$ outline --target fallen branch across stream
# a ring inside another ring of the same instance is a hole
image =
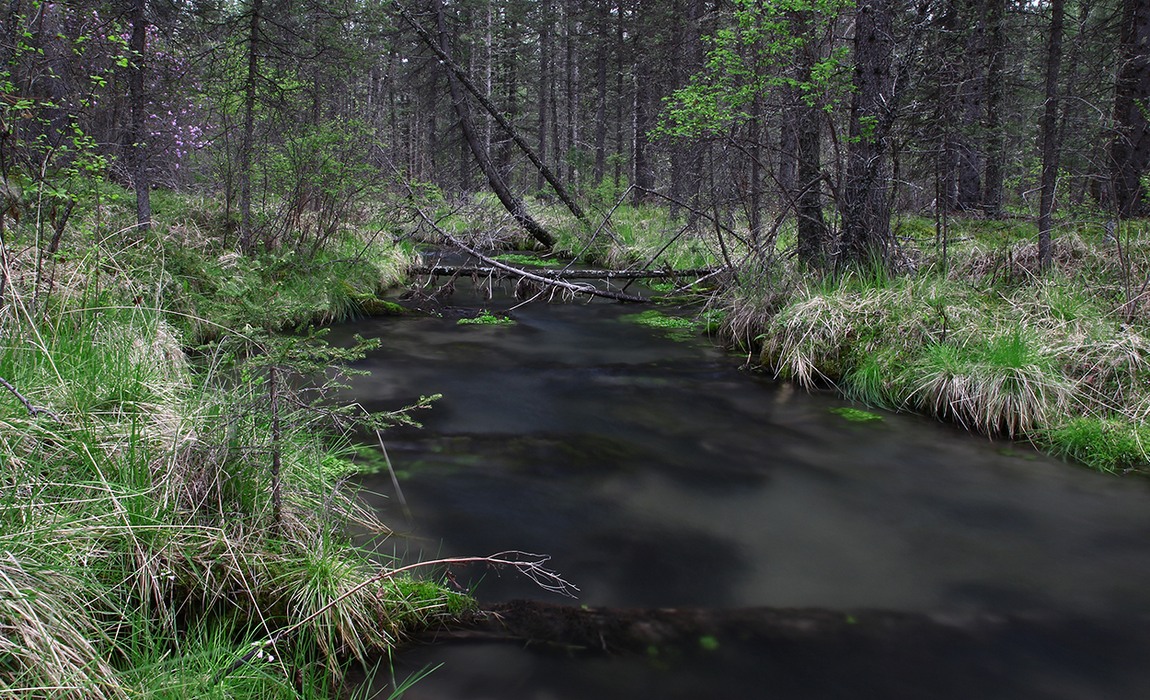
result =
[[[567,269],[540,269],[530,271],[539,276],[554,280],[585,279],[608,280],[657,279],[673,279],[691,277],[706,277],[717,271],[711,268],[699,268],[680,270],[624,270],[590,269],[583,270]],[[502,276],[511,275],[506,269],[492,266],[461,266],[435,265],[416,268],[412,270],[412,274],[424,276],[448,276],[467,275]]]
[[[488,266],[497,269],[510,276],[528,280],[553,288],[563,290],[573,294],[581,294],[634,303],[648,303],[647,298],[606,289],[601,289],[589,284],[575,284],[511,266],[483,254],[465,244],[441,228],[420,212],[425,221],[435,228],[445,241],[484,263]]]

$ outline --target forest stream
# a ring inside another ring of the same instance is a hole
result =
[[[1150,687],[1150,481],[1104,475],[1041,455],[1022,443],[993,442],[922,417],[882,413],[881,420],[854,421],[834,410],[850,404],[829,394],[809,394],[740,366],[747,359],[724,352],[702,337],[677,340],[626,318],[644,309],[614,302],[530,304],[509,311],[516,325],[457,325],[455,317],[371,318],[336,330],[379,338],[383,346],[358,365],[372,374],[353,378],[353,395],[371,409],[390,410],[433,392],[444,397],[418,416],[425,427],[389,430],[386,443],[411,513],[400,507],[387,472],[365,477],[362,484],[395,533],[378,547],[411,560],[520,550],[551,555],[550,565],[580,590],[575,601],[545,592],[511,571],[456,569],[453,575],[485,605],[523,598],[558,604],[635,609],[672,608],[722,613],[723,624],[689,644],[625,654],[589,653],[547,645],[470,642],[434,644],[411,649],[391,661],[397,678],[443,664],[406,694],[405,698],[595,698],[1143,698]],[[788,638],[739,631],[740,611],[765,608],[842,619],[842,626]],[[480,299],[461,285],[451,303],[506,312],[517,302],[509,298]],[[910,621],[867,630],[868,610]]]

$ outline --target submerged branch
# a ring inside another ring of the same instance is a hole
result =
[[[721,643],[764,644],[782,654],[805,649],[816,657],[868,649],[885,656],[915,656],[929,649],[982,648],[993,638],[1013,640],[1022,634],[1051,639],[1074,639],[1082,634],[1083,620],[1058,614],[928,613],[875,610],[842,611],[825,609],[753,608],[729,609],[639,609],[572,606],[517,599],[454,618],[437,630],[426,632],[419,641],[437,643],[464,642],[506,642],[568,652],[577,651],[596,654],[649,654],[651,649],[712,650]],[[1136,644],[1147,635],[1144,619],[1119,629],[1114,644]]]

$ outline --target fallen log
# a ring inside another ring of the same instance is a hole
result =
[[[463,243],[425,217],[437,231],[447,242],[491,267],[496,268],[513,277],[532,281],[554,289],[560,289],[572,294],[580,294],[633,303],[645,303],[649,300],[643,297],[610,290],[601,289],[589,284],[575,284],[558,279],[546,277],[536,271],[529,271],[508,265],[485,255]]]
[[[713,274],[717,270],[709,268],[678,270],[618,270],[598,269],[576,270],[539,268],[530,270],[536,275],[550,279],[564,279],[624,280],[641,279],[661,279],[685,277],[701,277]],[[444,265],[433,265],[412,269],[412,274],[422,276],[443,276],[476,275],[501,277],[516,275],[503,268],[469,265],[458,266]]]
[[[418,637],[415,641],[434,643],[469,642],[504,642],[569,653],[573,651],[605,655],[650,654],[652,649],[704,650],[726,644],[755,645],[766,644],[776,648],[817,648],[823,653],[864,649],[913,654],[955,646],[973,648],[1004,643],[1024,637],[1075,647],[1090,644],[1106,649],[1139,648],[1150,639],[1150,620],[1144,617],[1097,621],[1050,613],[1010,614],[971,612],[948,614],[875,610],[841,611],[822,609],[749,608],[739,609],[636,609],[577,607],[533,601],[516,600],[461,615]]]

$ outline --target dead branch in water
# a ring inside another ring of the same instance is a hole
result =
[[[531,270],[534,274],[551,279],[587,279],[606,280],[671,279],[683,277],[705,277],[717,272],[716,268],[696,268],[680,270],[626,270],[592,269],[583,270],[569,269],[547,269]],[[423,276],[487,275],[500,276],[507,274],[505,270],[491,266],[461,266],[436,265],[420,267],[410,270],[412,274]]]

